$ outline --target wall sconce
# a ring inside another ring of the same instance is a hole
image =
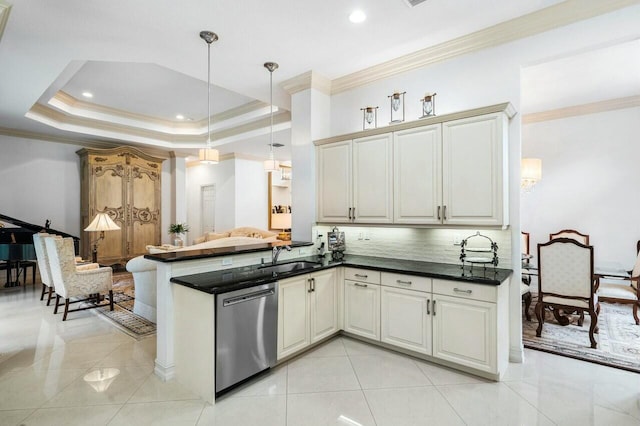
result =
[[[395,92],[391,95],[387,97],[390,99],[390,111],[391,119],[390,123],[396,123],[405,121],[404,104],[404,96],[406,92]]]
[[[121,229],[111,218],[107,213],[98,213],[90,224],[83,230],[90,232],[100,232],[100,235],[98,239],[94,241],[92,253],[92,263],[98,263],[97,258],[97,248],[100,241],[104,239],[104,231],[110,231],[119,230]]]
[[[380,107],[369,107],[361,108],[361,111],[363,111],[363,130],[377,128],[377,109]]]
[[[521,158],[521,188],[526,192],[531,191],[536,183],[541,180],[542,170],[542,164],[541,159],[535,158]]]
[[[423,115],[419,118],[425,118],[431,116],[435,116],[435,99],[436,93],[430,94],[432,93],[427,93],[424,98],[421,99],[422,105],[422,111]]]

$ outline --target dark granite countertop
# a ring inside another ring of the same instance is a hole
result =
[[[333,261],[328,254],[326,257],[312,256],[286,260],[277,263],[284,264],[300,261],[317,262],[311,269],[300,270],[278,273],[269,268],[262,267],[270,265],[253,265],[237,268],[195,274],[171,278],[171,282],[182,285],[211,294],[217,294],[249,287],[333,267],[342,266],[363,268],[387,272],[400,273],[420,276],[488,285],[499,285],[512,274],[512,270],[489,267],[475,266],[472,271],[468,265],[463,271],[460,265],[363,256],[353,255],[346,255],[342,261]]]
[[[263,251],[272,250],[273,244],[270,242],[256,244],[232,246],[204,249],[179,251],[151,254],[145,254],[144,258],[160,262],[173,262],[223,256],[240,254]],[[314,245],[312,242],[293,241],[287,244],[294,248]]]

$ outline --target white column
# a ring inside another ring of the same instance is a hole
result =
[[[169,162],[169,196],[168,205],[169,207],[168,216],[162,216],[166,218],[162,223],[162,234],[164,243],[173,243],[169,241],[170,235],[166,232],[170,223],[187,223],[186,167],[186,158],[171,150]]]
[[[291,93],[291,113],[292,165],[293,175],[291,191],[292,203],[292,240],[312,241],[312,227],[316,221],[316,178],[315,149],[312,141],[329,136],[330,108],[329,81],[313,72],[309,72],[286,82],[282,85]]]

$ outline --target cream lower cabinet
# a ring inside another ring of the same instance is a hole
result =
[[[432,318],[430,314],[430,304],[431,294],[427,293],[384,286],[381,286],[381,341],[386,343],[425,354],[431,355],[431,328]]]
[[[315,273],[298,276],[283,280],[278,282],[278,319],[277,358],[281,359],[291,355],[305,348],[311,344],[338,331],[338,287],[336,279],[336,269],[330,269]]]
[[[506,305],[508,293],[500,301],[498,291],[508,290],[507,285],[495,286],[487,286],[439,280],[434,280],[432,312],[433,316],[433,356],[451,362],[494,374],[499,373],[504,365],[508,356],[506,352],[508,337],[506,331],[508,324]],[[503,334],[498,338],[501,329]]]
[[[344,295],[344,331],[375,340],[380,340],[380,285],[377,284],[345,280]]]

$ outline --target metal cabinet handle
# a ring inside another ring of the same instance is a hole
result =
[[[365,284],[354,283],[355,286],[362,287],[369,287],[367,286],[369,285]]]
[[[437,209],[437,219],[439,220],[441,219],[440,214],[441,206],[438,206]]]
[[[433,300],[432,310],[433,312],[434,317],[436,314],[436,300]]]
[[[353,215],[352,220],[355,220],[356,219],[356,215],[355,214],[356,209],[357,208],[353,207]]]
[[[312,288],[312,279],[310,278],[306,281],[308,281],[309,285],[308,293],[311,293],[313,291]]]
[[[427,299],[427,306],[426,311],[427,315],[430,315],[430,306],[429,308],[430,303],[430,299]]]
[[[348,219],[351,220],[352,216],[351,217],[351,212],[352,208],[350,206],[348,214]]]
[[[399,280],[399,279],[395,281],[399,284],[412,285],[412,282],[411,281],[407,281]]]
[[[312,287],[312,291],[315,292],[315,278],[311,278]]]
[[[470,294],[472,294],[472,290],[462,290],[457,288],[453,288],[454,292]]]
[[[447,220],[446,209],[447,211],[447,206],[445,206],[447,205],[443,206],[443,220]]]
[[[368,275],[356,274],[358,273],[354,274],[354,276],[361,278],[366,278],[364,279],[368,278]]]

